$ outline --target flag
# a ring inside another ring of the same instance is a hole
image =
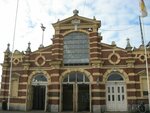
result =
[[[147,45],[146,46],[146,47],[150,47],[150,40]]]
[[[140,5],[141,17],[146,17],[148,15],[145,5],[144,0],[140,0]]]

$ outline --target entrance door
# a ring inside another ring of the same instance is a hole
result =
[[[106,99],[107,104],[107,111],[126,111],[127,109],[127,105],[126,94],[126,90],[125,83],[123,82],[108,82],[106,88],[106,92],[107,96],[106,94],[107,98],[106,97],[107,101]]]
[[[89,88],[90,84],[89,86],[89,80],[85,75],[84,73],[76,72],[72,72],[68,74],[63,78],[62,89],[62,103],[61,101],[62,107],[62,111],[69,111],[73,112],[84,111],[90,111],[90,98],[89,94],[90,94]]]
[[[76,111],[74,112],[81,111],[88,111],[90,110],[89,95],[89,85],[87,84],[63,84],[63,92],[62,101],[63,101],[62,103],[63,111]]]
[[[63,104],[62,102],[63,106],[63,111],[73,111],[73,85],[71,84],[63,84],[63,100],[62,98]]]
[[[36,110],[44,110],[45,104],[45,88],[46,90],[45,86],[32,86],[33,88],[33,109]]]
[[[85,84],[78,84],[78,105],[77,103],[78,107],[78,111],[89,111],[89,105],[90,107],[89,102],[89,85]]]

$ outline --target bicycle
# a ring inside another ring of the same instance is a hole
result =
[[[137,104],[133,104],[133,103],[132,101],[131,108],[131,113],[146,113],[146,109],[145,105],[143,101],[139,102]]]
[[[138,104],[137,109],[139,113],[146,113],[146,110],[144,102],[140,102],[142,103]]]

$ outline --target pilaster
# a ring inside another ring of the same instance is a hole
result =
[[[48,96],[49,94],[48,98],[49,96],[48,101],[49,101],[48,110],[52,112],[59,112],[59,108],[60,96],[60,83],[59,79],[60,75],[60,71],[61,61],[59,61],[55,60],[57,61],[52,61],[50,62],[51,72],[51,83],[48,87]]]

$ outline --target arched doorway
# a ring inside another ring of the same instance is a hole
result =
[[[106,85],[106,97],[107,111],[127,111],[127,106],[126,91],[126,86],[123,78],[119,73],[115,72],[114,72],[112,73],[108,76],[108,77]]]
[[[89,80],[83,73],[77,72],[72,72],[68,74],[67,74],[63,80],[62,83],[62,111],[71,111],[75,112],[82,111],[90,111],[90,89]]]
[[[42,74],[37,74],[39,75],[34,76],[32,80],[32,109],[35,110],[45,110],[46,108],[46,100],[47,96],[46,98],[47,86],[47,81],[46,77]]]

